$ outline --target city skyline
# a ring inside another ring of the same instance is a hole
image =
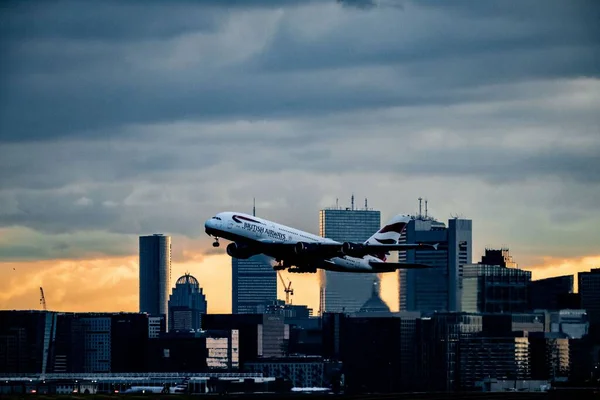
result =
[[[592,2],[481,2],[390,1],[398,6],[357,8],[332,1],[270,2],[248,0],[232,6],[185,2],[145,5],[130,1],[95,4],[71,1],[11,3],[1,13],[3,67],[0,106],[0,217],[0,309],[39,308],[39,287],[43,285],[49,308],[70,311],[136,311],[138,302],[137,236],[161,232],[173,238],[172,273],[177,277],[188,271],[197,277],[207,296],[210,312],[227,312],[231,305],[231,262],[203,231],[203,221],[221,210],[250,211],[255,197],[258,216],[318,234],[318,210],[339,203],[348,206],[353,193],[360,208],[366,196],[383,221],[400,212],[416,213],[418,196],[429,199],[429,213],[442,222],[454,216],[473,220],[473,260],[479,260],[485,247],[509,247],[520,267],[532,271],[534,278],[571,274],[600,266],[600,174],[600,135],[600,74],[596,63],[598,3]],[[318,275],[293,274],[294,302],[318,309]],[[383,274],[382,297],[393,310],[397,307],[396,274]]]

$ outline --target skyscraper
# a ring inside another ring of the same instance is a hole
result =
[[[271,264],[270,259],[263,255],[258,255],[245,259],[240,259],[232,258],[232,314],[246,314],[261,313],[260,309],[264,309],[264,305],[268,303],[274,303],[277,299],[277,273],[273,268]],[[256,215],[256,209],[253,205],[253,215]]]
[[[206,314],[207,310],[207,303],[205,295],[196,278],[187,273],[178,279],[170,297],[168,302],[169,316],[169,330],[191,331],[192,330],[199,331],[201,328],[201,322],[202,314]]]
[[[170,287],[171,265],[171,237],[160,234],[155,234],[148,236],[139,236],[139,262],[140,266],[139,279],[139,296],[140,312],[145,312],[152,316],[164,316],[166,325],[168,327],[168,299]]]
[[[358,312],[363,304],[371,297],[374,276],[370,274],[357,274],[320,270],[321,298],[320,312]],[[381,212],[369,209],[354,209],[354,207],[343,209],[337,208],[320,210],[319,224],[320,228],[319,236],[326,237],[341,242],[347,241],[364,242],[381,228]],[[374,275],[378,282],[378,276]]]
[[[581,308],[587,311],[589,319],[591,333],[596,337],[600,337],[600,268],[594,268],[587,272],[578,272],[578,287],[581,298]]]
[[[258,255],[245,259],[240,259],[232,258],[232,314],[249,314],[256,313],[259,306],[277,300],[277,273],[273,269],[271,264],[268,258],[262,255]]]
[[[460,266],[472,263],[472,221],[464,219],[450,219],[447,228],[444,223],[429,218],[420,216],[410,221],[400,242],[411,243],[425,243],[432,244],[439,243],[438,250],[412,250],[399,253],[399,262],[429,264],[432,268],[420,270],[399,270],[399,305],[400,311],[419,311],[423,312],[444,311],[457,311],[460,307]]]

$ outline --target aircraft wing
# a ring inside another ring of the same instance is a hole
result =
[[[431,266],[423,264],[406,263],[388,262],[380,262],[372,261],[368,263],[376,270],[387,271],[391,270],[404,269],[420,269],[431,268]]]
[[[425,250],[430,249],[437,250],[439,244],[426,244],[422,243],[410,244],[372,244],[352,243],[348,242],[342,243],[337,242],[313,243],[302,242],[292,243],[280,243],[270,240],[261,240],[260,243],[274,252],[288,254],[292,253],[298,256],[304,255],[309,256],[331,257],[345,255],[357,257],[361,257],[371,254],[379,254],[391,251],[416,250]]]

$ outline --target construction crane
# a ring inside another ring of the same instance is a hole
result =
[[[291,304],[290,301],[290,295],[293,295],[293,290],[291,287],[292,282],[288,280],[289,282],[287,286],[286,285],[282,275],[281,274],[279,270],[278,273],[284,288],[284,292],[286,293],[286,304]]]
[[[40,303],[42,306],[44,311],[47,311],[47,307],[46,300],[44,294],[43,288],[41,286],[40,288]]]

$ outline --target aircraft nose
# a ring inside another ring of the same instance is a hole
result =
[[[215,228],[214,221],[215,220],[210,219],[206,220],[204,225],[205,227],[205,231],[209,232],[208,231]]]

